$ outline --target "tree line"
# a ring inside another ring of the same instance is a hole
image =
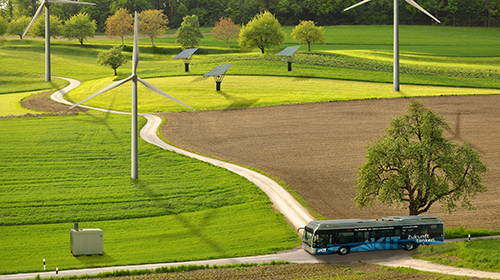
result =
[[[393,0],[376,0],[343,13],[345,8],[359,2],[359,0],[86,0],[96,4],[95,6],[51,5],[51,13],[65,21],[78,12],[84,12],[89,14],[91,20],[95,20],[98,32],[104,32],[107,18],[121,9],[140,12],[153,9],[162,11],[169,21],[169,26],[173,28],[180,27],[184,17],[188,15],[197,15],[201,26],[214,26],[221,17],[230,18],[237,24],[246,24],[257,14],[265,11],[269,11],[276,16],[282,25],[296,25],[302,20],[311,20],[322,26],[329,25],[392,24],[393,16]],[[417,0],[419,4],[442,21],[442,25],[455,26],[486,27],[500,27],[500,0]],[[0,0],[0,16],[9,22],[21,16],[32,17],[39,5],[38,0]],[[400,24],[415,25],[427,25],[434,24],[429,18],[423,15],[419,11],[402,0],[400,4]]]

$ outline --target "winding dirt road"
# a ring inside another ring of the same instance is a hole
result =
[[[58,275],[53,272],[31,273],[4,275],[0,275],[0,280],[23,279],[31,279],[39,276],[43,278],[57,276],[65,276],[91,274],[121,270],[153,269],[159,267],[195,264],[200,265],[217,265],[243,263],[258,263],[283,260],[299,263],[331,263],[354,262],[364,262],[397,267],[410,267],[415,269],[454,275],[500,279],[500,273],[496,273],[451,267],[411,258],[408,252],[401,250],[380,251],[368,253],[353,253],[346,256],[333,255],[313,256],[300,249],[295,249],[290,251],[269,255],[202,261],[125,266],[107,267],[100,268],[59,271]],[[294,228],[305,225],[312,217],[303,206],[298,203],[293,197],[274,181],[260,174],[233,164],[205,157],[176,148],[165,143],[156,134],[161,121],[160,117],[150,114],[140,114],[149,120],[140,133],[141,137],[148,142],[168,150],[176,152],[226,168],[243,176],[257,185],[268,195],[276,208],[287,218]],[[64,104],[72,105],[74,104],[64,99],[64,94],[80,85],[79,81],[72,79],[62,78],[70,82],[69,86],[52,94],[51,99]],[[81,106],[90,109],[121,114],[131,114],[129,113],[90,107]]]

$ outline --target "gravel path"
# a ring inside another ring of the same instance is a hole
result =
[[[92,274],[122,270],[153,269],[159,267],[195,264],[200,265],[216,265],[243,263],[258,263],[283,260],[299,263],[331,263],[354,262],[364,262],[397,267],[409,267],[420,270],[436,272],[453,275],[481,277],[495,279],[500,279],[500,273],[495,273],[450,267],[411,258],[408,252],[401,250],[380,251],[367,253],[353,253],[346,256],[335,255],[313,256],[300,249],[295,249],[290,251],[269,255],[224,259],[202,261],[140,265],[108,267],[100,268],[59,271],[57,276],[64,276]],[[161,122],[160,118],[151,114],[140,114],[147,118],[148,122],[140,132],[141,137],[148,142],[168,150],[173,151],[226,168],[247,178],[263,189],[273,202],[276,208],[280,210],[295,228],[302,226],[313,218],[293,197],[274,181],[258,173],[229,163],[200,156],[168,145],[159,139],[156,132]],[[23,279],[31,279],[39,276],[43,278],[56,276],[55,272],[30,273],[7,275],[0,275],[0,280]],[[77,80],[63,78],[70,82],[69,86],[53,94],[51,98],[58,102],[70,105],[73,103],[64,100],[64,94],[80,85]],[[129,113],[82,106],[86,108],[121,114],[129,114]]]

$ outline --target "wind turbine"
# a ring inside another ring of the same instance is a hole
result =
[[[132,75],[129,77],[119,81],[115,82],[76,104],[72,105],[71,109],[103,93],[119,86],[129,81],[132,81],[132,124],[131,153],[131,175],[132,179],[138,179],[138,162],[137,155],[138,151],[137,144],[137,119],[138,115],[137,110],[137,81],[141,82],[145,86],[149,89],[174,101],[188,108],[193,111],[195,111],[194,109],[159,89],[153,85],[138,77],[136,73],[139,59],[138,40],[138,19],[137,12],[135,12],[134,31],[133,56],[132,65]]]
[[[394,0],[394,38],[393,49],[394,47],[393,54],[393,85],[394,91],[400,91],[399,76],[399,15],[398,0]],[[405,0],[406,2],[415,7],[437,22],[441,23],[437,18],[424,9],[413,0]],[[371,1],[372,0],[364,0],[343,10],[346,11],[353,8]]]
[[[21,38],[25,36],[33,24],[42,12],[43,7],[45,7],[45,81],[51,81],[50,48],[50,17],[49,8],[51,3],[72,4],[95,5],[94,3],[79,2],[66,0],[44,0],[40,5],[35,14],[33,18],[21,37]]]

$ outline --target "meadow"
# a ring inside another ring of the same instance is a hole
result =
[[[129,180],[129,117],[96,113],[76,116],[0,119],[1,162],[0,167],[0,201],[0,244],[7,253],[0,257],[0,273],[9,273],[41,270],[41,259],[47,259],[50,266],[62,269],[124,264],[218,258],[269,253],[298,246],[298,238],[280,214],[273,212],[268,200],[260,190],[245,180],[224,170],[158,149],[140,141],[139,181]],[[155,48],[151,48],[149,38],[141,39],[138,75],[198,110],[207,110],[310,102],[437,95],[482,94],[500,94],[500,50],[498,46],[499,29],[401,26],[402,92],[392,92],[392,26],[341,26],[325,27],[326,43],[312,46],[311,54],[304,45],[297,54],[292,73],[286,70],[286,62],[275,56],[283,47],[297,45],[289,36],[281,47],[273,47],[263,56],[254,51],[242,50],[233,41],[229,52],[224,42],[214,41],[212,35],[206,35],[198,52],[194,55],[189,74],[184,72],[184,64],[171,58],[181,50],[172,36],[155,39]],[[40,39],[0,40],[0,69],[6,78],[0,81],[0,116],[34,112],[19,105],[18,100],[41,91],[62,88],[67,82],[54,77],[51,83],[44,82],[44,43]],[[69,95],[69,99],[78,101],[113,81],[130,75],[130,62],[118,68],[119,76],[114,78],[112,69],[96,65],[96,57],[99,52],[121,43],[120,39],[89,40],[81,48],[78,43],[55,38],[52,42],[52,75],[79,79],[83,85]],[[81,227],[99,227],[105,231],[105,256],[73,258],[69,252],[69,229],[75,221],[81,222]],[[128,111],[130,87],[124,86],[91,101],[87,105]],[[149,112],[176,112],[184,109],[139,87],[139,110]],[[200,77],[216,65],[235,62],[222,84],[222,92],[216,92],[214,80]],[[124,51],[130,55],[132,42],[126,38]],[[288,35],[292,27],[285,27]]]
[[[272,211],[269,200],[260,189],[245,179],[226,170],[152,146],[141,140],[139,146],[139,180],[130,180],[129,129],[129,117],[103,114],[85,114],[77,116],[2,119],[0,129],[1,148],[0,179],[0,241],[2,250],[9,253],[0,255],[0,273],[9,273],[41,270],[40,261],[46,258],[50,269],[63,269],[98,266],[216,258],[269,253],[298,246],[298,238],[280,214]],[[69,231],[74,222],[80,222],[81,228],[102,228],[105,233],[105,256],[73,257],[69,251]]]
[[[485,239],[483,240],[479,240],[448,243],[436,246],[435,245],[419,247],[412,255],[417,258],[457,267],[488,271],[496,272],[500,272],[500,253],[496,250],[492,250],[492,248],[499,248],[500,244],[500,239]]]

